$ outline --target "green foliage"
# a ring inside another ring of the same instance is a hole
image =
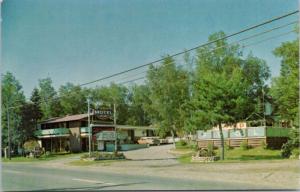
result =
[[[282,145],[281,152],[281,157],[285,158],[289,158],[291,156],[293,147],[292,143],[288,141],[287,143],[286,141],[286,143]]]
[[[234,148],[230,146],[229,146],[226,142],[224,145],[225,150],[230,150]]]
[[[217,125],[221,129],[221,123],[235,123],[242,119],[246,119],[249,115],[255,111],[255,107],[258,103],[257,96],[259,93],[260,87],[264,85],[265,81],[269,76],[269,70],[266,64],[263,60],[254,57],[250,55],[246,60],[242,58],[237,46],[228,45],[225,39],[216,42],[206,47],[203,47],[197,50],[197,56],[196,61],[197,65],[195,78],[196,77],[193,89],[193,95],[190,102],[191,110],[194,111],[191,116],[188,124],[192,125],[196,129],[207,129]],[[226,36],[223,32],[213,34],[209,38],[209,40],[216,40]],[[214,51],[209,50],[222,46]],[[222,137],[221,139],[224,144],[224,141]]]
[[[14,77],[12,73],[8,72],[3,75],[1,83],[2,83],[1,91],[2,97],[1,105],[2,111],[1,122],[2,120],[2,147],[8,146],[8,119],[10,126],[10,131],[12,148],[16,148],[17,145],[21,143],[21,144],[27,139],[24,134],[21,126],[22,116],[21,108],[15,106],[23,105],[25,102],[25,97],[22,90],[22,87],[19,81]],[[9,120],[8,117],[8,113],[9,115]]]
[[[86,105],[87,96],[86,91],[79,86],[74,85],[71,83],[66,83],[68,84],[64,85],[59,88],[60,104],[62,108],[62,115],[66,115],[68,114],[70,115],[75,114],[79,114],[86,113],[87,109],[87,103]]]
[[[149,112],[147,112],[147,110],[151,104],[151,100],[149,98],[149,90],[147,86],[145,85],[135,85],[130,88],[128,97],[129,107],[128,112],[129,110],[129,116],[127,120],[126,124],[133,125],[149,125],[150,121]]]
[[[239,161],[258,160],[265,160],[282,159],[280,150],[275,150],[265,149],[258,147],[253,148],[246,150],[244,150],[238,147],[239,148],[235,148],[226,152],[227,156],[226,154],[225,160],[230,161]],[[216,151],[219,153],[216,155],[220,155],[219,151]]]
[[[299,159],[300,151],[300,149],[298,148],[294,148],[292,151],[292,155],[289,157],[295,159]]]
[[[214,156],[215,155],[213,143],[209,142],[207,146],[207,155],[210,156]]]
[[[176,142],[176,145],[182,146],[186,146],[187,144],[188,143],[184,140],[179,140],[181,141]]]
[[[150,92],[149,97],[152,103],[147,107],[147,111],[152,119],[152,124],[158,124],[161,134],[171,132],[173,135],[184,126],[183,110],[184,111],[183,105],[186,101],[188,97],[188,73],[179,67],[177,67],[174,59],[170,57],[166,57],[163,61],[161,65],[157,67],[151,66],[150,67],[147,74],[148,85]]]
[[[295,147],[299,148],[299,128],[292,128],[289,133],[289,137],[290,141],[294,148]]]
[[[246,150],[250,148],[247,143],[248,142],[244,140],[244,141],[241,142],[240,147],[242,150]]]
[[[40,146],[38,142],[39,141],[33,140],[28,140],[30,141],[26,141],[23,146],[26,152],[27,151],[32,151],[36,149],[34,148],[39,148]]]
[[[117,120],[117,124],[126,124],[126,122],[128,118],[128,102],[127,104],[128,98],[128,90],[125,86],[112,83],[110,86],[106,86],[98,87],[94,89],[90,90],[92,98],[92,103],[101,102],[108,107],[113,107],[111,106],[115,103],[116,104],[116,108],[117,114],[116,113]]]
[[[281,118],[288,120],[293,122],[294,126],[299,127],[298,120],[299,112],[299,107],[298,109],[299,101],[299,41],[297,38],[296,40],[289,42],[282,43],[282,45],[274,50],[274,54],[282,59],[281,62],[280,76],[275,78],[272,80],[271,93],[272,97],[275,99],[276,109],[276,113],[281,116]]]
[[[263,142],[262,140],[260,145],[263,149],[267,149],[268,148],[267,144],[263,139]]]
[[[94,152],[91,154],[91,158],[94,158],[96,160],[108,160],[121,159],[125,159],[125,157],[123,153],[115,153],[99,152]],[[89,154],[85,154],[81,156],[82,159],[89,158]]]
[[[43,115],[43,119],[48,119],[52,117],[57,117],[61,115],[61,108],[60,103],[58,99],[56,99],[58,95],[57,94],[57,93],[52,85],[52,81],[51,78],[47,77],[49,78],[41,79],[39,81],[39,93],[41,100],[41,108]]]

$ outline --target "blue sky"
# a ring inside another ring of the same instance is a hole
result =
[[[79,84],[96,79],[158,59],[163,55],[175,53],[198,45],[207,41],[208,35],[221,30],[228,34],[238,31],[244,28],[298,9],[298,0],[165,0],[89,0],[85,1],[79,0],[5,0],[2,4],[2,65],[6,71],[11,71],[21,83],[27,98],[38,83],[38,79],[44,78],[48,76],[52,78],[55,88],[67,82]],[[252,51],[254,55],[266,60],[271,69],[273,77],[279,74],[280,60],[272,55],[272,50],[283,42],[295,39],[295,34],[289,34],[246,49],[245,53]],[[298,19],[298,14],[228,40],[230,42]],[[293,29],[288,27],[247,42],[251,43]]]

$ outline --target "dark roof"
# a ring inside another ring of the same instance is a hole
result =
[[[42,124],[49,123],[55,123],[64,122],[73,121],[80,120],[84,119],[88,117],[88,114],[77,114],[75,115],[68,115],[64,117],[58,117],[49,119],[41,122]],[[91,116],[93,115],[92,113]]]

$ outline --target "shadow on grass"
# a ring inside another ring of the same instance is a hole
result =
[[[137,182],[135,183],[126,183],[110,185],[103,183],[97,183],[96,182],[97,186],[77,187],[72,187],[56,188],[48,189],[32,190],[35,191],[76,191],[90,191],[101,190],[106,188],[117,187],[121,187],[135,185],[140,184],[144,184],[147,182]],[[110,190],[112,190],[111,188]]]
[[[268,160],[281,159],[283,158],[279,155],[269,156],[271,155],[241,155],[240,157],[236,158],[226,158],[229,160],[239,160],[243,161],[250,160]]]

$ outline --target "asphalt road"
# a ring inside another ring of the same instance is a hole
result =
[[[60,191],[64,190],[71,191],[80,190],[84,191],[93,190],[134,190],[159,189],[164,190],[207,189],[237,189],[254,188],[248,184],[225,183],[219,182],[192,180],[182,179],[179,174],[177,178],[169,178],[152,176],[130,175],[119,173],[110,173],[98,171],[88,171],[83,167],[65,168],[59,168],[35,166],[33,163],[2,163],[2,190],[7,191],[24,191],[28,190],[33,191]],[[139,170],[131,170],[135,172]]]

